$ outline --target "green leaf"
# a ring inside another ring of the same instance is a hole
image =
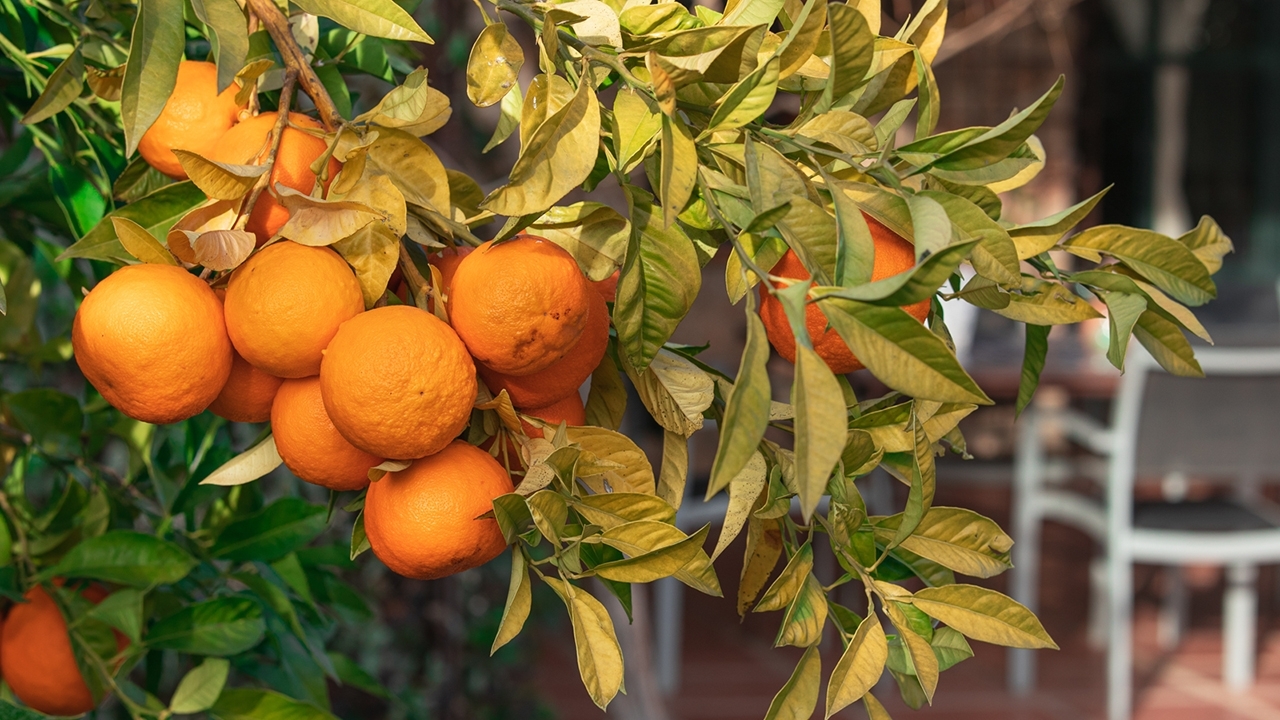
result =
[[[121,244],[128,253],[144,263],[168,265],[174,266],[178,264],[176,258],[153,236],[142,227],[130,220],[120,217],[113,217],[111,221]]]
[[[1005,286],[1018,286],[1022,280],[1017,250],[1007,230],[989,217],[980,207],[966,199],[949,192],[923,191],[918,195],[930,198],[942,206],[961,239],[976,239],[980,241],[973,249],[970,260],[978,274]]]
[[[1179,327],[1174,323],[1148,309],[1139,316],[1134,332],[1139,341],[1164,369],[1174,375],[1190,377],[1203,377],[1204,373],[1194,356],[1194,351]]]
[[[919,50],[914,52],[916,76],[919,89],[919,102],[915,135],[917,140],[932,134],[936,127],[939,118],[940,108],[940,98],[937,83],[931,66]]]
[[[113,592],[85,613],[85,616],[102,622],[109,626],[118,630],[133,642],[140,642],[143,622],[144,592],[130,588],[124,588]]]
[[[696,184],[698,161],[696,146],[687,125],[664,114],[662,118],[661,143],[660,192],[664,213],[664,226],[670,226],[687,203]]]
[[[596,575],[609,580],[628,583],[648,583],[663,578],[672,576],[701,555],[705,557],[702,548],[709,530],[709,525],[704,525],[700,530],[677,543],[658,547],[648,552],[621,560],[602,563],[594,568]]]
[[[1203,263],[1210,274],[1215,274],[1221,269],[1223,256],[1234,251],[1233,244],[1213,218],[1203,215],[1196,227],[1176,239],[1191,250],[1199,260]]]
[[[82,434],[84,430],[84,414],[78,401],[69,395],[50,388],[34,388],[5,395],[0,400],[19,428],[30,436],[35,448],[47,455],[62,458],[79,458],[82,454]]]
[[[47,720],[48,716],[13,704],[9,701],[4,700],[0,700],[0,720]]]
[[[618,286],[613,318],[621,350],[630,366],[639,371],[645,370],[688,311],[698,294],[701,284],[701,269],[692,244],[678,223],[664,228],[649,193],[627,185],[631,220],[631,240]]]
[[[940,673],[973,656],[973,652],[969,644],[962,634],[950,627],[940,626],[934,632],[934,636],[930,643],[938,660]]]
[[[1030,404],[1046,361],[1048,348],[1048,339],[1051,326],[1029,324],[1025,326],[1025,348],[1016,403],[1016,410],[1019,415]]]
[[[217,702],[210,711],[213,716],[219,720],[337,720],[335,716],[307,702],[288,697],[275,691],[245,688],[232,688],[223,691]]]
[[[753,508],[767,484],[768,470],[764,457],[756,451],[728,485],[729,501],[720,535],[711,557],[713,561],[726,549],[738,535],[750,516]]]
[[[1100,253],[1115,257],[1163,290],[1187,305],[1200,306],[1217,296],[1216,287],[1205,264],[1189,249],[1181,243],[1156,232],[1115,225],[1102,225],[1085,230],[1063,243],[1064,248],[1087,259],[1097,260]]]
[[[813,297],[820,301],[828,297],[837,297],[885,306],[900,307],[932,298],[936,291],[956,270],[967,257],[977,241],[963,241],[949,246],[925,259],[911,271],[906,271],[865,285],[837,288],[819,287],[814,290]]]
[[[1025,294],[1013,294],[1009,296],[1009,304],[1002,308],[990,308],[996,313],[1010,319],[1027,324],[1044,325],[1071,324],[1101,317],[1100,313],[1088,302],[1071,292],[1068,288],[1056,283],[1026,279],[1023,290]]]
[[[841,190],[820,166],[823,178],[831,192],[837,228],[837,249],[833,280],[836,285],[850,287],[870,284],[874,266],[874,240],[862,211],[849,195]]]
[[[1026,648],[1058,648],[1039,621],[1029,610],[1012,599],[996,591],[976,586],[960,584],[934,588],[925,588],[915,593],[912,602],[920,610],[973,639],[1009,647]]]
[[[826,697],[825,718],[829,718],[836,713],[860,699],[870,691],[881,677],[888,657],[887,639],[878,617],[871,613],[858,626],[830,677]]]
[[[616,492],[573,498],[570,502],[574,509],[592,524],[598,525],[607,530],[629,522],[644,521],[652,521],[670,524],[674,524],[676,511],[668,502],[656,496],[639,493]]]
[[[795,409],[795,438],[796,476],[802,513],[806,521],[811,517],[825,491],[828,479],[840,458],[847,440],[846,418],[847,413],[839,383],[820,356],[810,347],[797,343],[795,373],[792,389],[792,403]]]
[[[914,98],[896,101],[884,114],[874,128],[878,147],[884,147],[902,125],[918,101]]]
[[[622,687],[623,679],[623,659],[612,621],[603,605],[586,591],[558,578],[543,576],[543,580],[555,590],[567,606],[573,629],[580,675],[594,703],[602,709],[606,708]]]
[[[125,156],[132,155],[136,150],[140,139],[160,115],[176,83],[178,67],[183,56],[185,40],[183,4],[181,0],[139,0],[137,13],[132,32],[129,53],[123,82],[120,112],[126,141]]]
[[[518,86],[518,76],[524,61],[523,50],[504,23],[496,22],[485,27],[472,45],[466,71],[468,97],[478,107],[488,107],[501,101],[513,88]]]
[[[777,90],[781,61],[775,57],[735,84],[720,100],[706,129],[699,135],[699,139],[707,138],[715,132],[740,128],[760,118],[773,102]],[[741,5],[754,5],[754,2],[745,2]]]
[[[883,604],[884,611],[898,632],[906,654],[926,700],[931,703],[936,690],[939,674],[937,658],[927,640],[913,630],[909,620],[897,603],[890,601]]]
[[[529,615],[531,607],[531,585],[523,551],[520,547],[513,547],[511,551],[512,559],[511,577],[506,602],[499,627],[490,651],[491,656],[518,635]]]
[[[326,508],[322,505],[313,505],[300,498],[284,497],[249,516],[231,523],[218,536],[210,550],[212,556],[236,561],[251,560],[274,561],[301,547],[323,531],[326,525]]]
[[[811,572],[806,578],[801,588],[789,605],[775,641],[775,647],[789,646],[804,647],[815,646],[820,642],[828,613],[828,605],[825,593],[821,584]]]
[[[871,305],[830,296],[819,303],[832,326],[860,360],[878,378],[891,387],[913,397],[944,402],[987,404],[992,402],[963,369],[943,340],[926,328],[900,308]]]
[[[785,685],[774,697],[765,716],[765,720],[807,720],[811,718],[817,704],[821,681],[821,656],[817,646],[811,646],[805,650],[796,668]]]
[[[914,533],[931,507],[935,493],[936,481],[936,467],[931,443],[919,418],[917,403],[912,403],[912,418],[907,425],[914,439],[914,446],[911,461],[909,479],[909,492],[901,522],[893,538],[886,546],[886,551],[899,545]]]
[[[597,99],[590,82],[583,82],[571,100],[534,129],[520,156],[511,171],[509,183],[497,189],[486,198],[483,206],[497,214],[516,217],[544,211],[586,180],[595,165],[599,147],[600,113]]]
[[[222,597],[188,606],[158,621],[146,636],[146,646],[155,649],[173,650],[198,655],[227,657],[243,653],[262,641],[265,630],[261,607],[257,602],[243,597]]]
[[[122,530],[113,530],[97,537],[87,539],[76,545],[54,566],[41,574],[41,578],[64,577],[88,578],[137,587],[176,583],[187,575],[198,563],[186,551],[172,543],[148,534]]]
[[[912,143],[901,148],[901,152],[941,152],[941,156],[932,162],[930,166],[953,171],[974,170],[1006,158],[1020,147],[1043,123],[1062,92],[1064,81],[1060,76],[1049,91],[1027,108],[1013,115],[1002,123],[966,140],[954,149],[945,146],[947,136],[936,136]]]
[[[737,379],[727,397],[724,415],[719,427],[719,440],[706,494],[707,500],[731,483],[742,471],[753,457],[768,425],[771,396],[770,382],[767,370],[770,348],[764,326],[755,310],[754,296],[749,295],[746,305],[746,344],[742,353]]]
[[[862,14],[849,5],[837,3],[827,6],[829,43],[832,53],[830,61],[830,72],[822,93],[813,111],[819,114],[829,109],[850,92],[863,80],[872,63],[875,37]]]
[[[1212,344],[1213,340],[1205,328],[1189,309],[1172,299],[1152,285],[1129,275],[1099,270],[1093,270],[1073,274],[1067,277],[1069,281],[1082,283],[1093,288],[1114,292],[1143,295],[1147,300],[1149,308],[1168,319],[1174,321],[1207,342]]]
[[[1018,259],[1023,260],[1034,257],[1054,247],[1062,237],[1087,216],[1110,189],[1109,186],[1100,192],[1073,206],[1042,220],[1009,228],[1009,233],[1018,249]]]
[[[258,479],[273,471],[283,463],[276,446],[274,436],[269,436],[255,446],[229,460],[208,476],[199,482],[203,485],[231,486],[241,485]]]
[[[44,90],[20,121],[24,124],[36,124],[48,119],[70,106],[80,95],[83,90],[85,70],[81,48],[77,46],[55,70],[49,78]]]
[[[362,34],[394,40],[421,42],[430,44],[434,42],[422,29],[410,14],[392,0],[304,0],[295,3],[306,12],[332,19],[340,25]]]
[[[230,86],[241,69],[245,66],[249,48],[249,40],[247,22],[244,12],[234,0],[192,0],[192,7],[198,18],[212,29],[216,39],[217,91],[220,93]]]
[[[606,353],[592,375],[585,410],[587,424],[615,430],[620,429],[626,406],[627,392],[621,380],[621,375],[610,354]]]
[[[760,600],[752,612],[767,612],[779,610],[790,605],[803,586],[813,567],[813,552],[812,545],[806,541],[791,557],[781,573]]]
[[[117,217],[132,220],[158,238],[163,239],[174,223],[191,209],[206,199],[203,193],[192,183],[188,181],[166,185],[135,202],[109,214],[96,224],[85,236],[58,256],[59,261],[71,258],[83,258],[109,261],[123,264],[131,259],[117,238],[112,219]]]
[[[1141,314],[1147,310],[1147,301],[1143,295],[1101,291],[1098,296],[1108,307],[1109,333],[1109,345],[1106,358],[1120,371],[1124,372],[1124,362],[1132,331]]]
[[[169,708],[174,714],[191,714],[205,711],[213,707],[224,688],[230,667],[229,661],[221,658],[207,658],[203,663],[189,671],[180,681],[173,695]]]

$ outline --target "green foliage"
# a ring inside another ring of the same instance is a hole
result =
[[[1030,182],[1046,160],[1036,133],[1062,91],[1063,81],[998,125],[936,132],[941,96],[931,65],[945,34],[946,0],[931,0],[893,37],[881,36],[879,2],[731,0],[723,13],[676,4],[495,2],[466,60],[467,98],[502,111],[489,148],[518,142],[518,157],[505,183],[486,196],[472,178],[445,166],[425,138],[450,120],[450,100],[407,60],[406,42],[432,41],[407,10],[389,0],[295,0],[296,33],[273,3],[195,0],[189,14],[169,0],[122,4],[0,1],[4,118],[22,123],[0,164],[0,218],[0,475],[0,593],[13,600],[35,584],[82,577],[115,590],[97,607],[67,606],[74,645],[96,693],[113,692],[134,719],[204,711],[217,718],[330,717],[327,679],[391,698],[366,670],[326,647],[344,622],[366,622],[368,608],[340,572],[368,547],[361,518],[362,496],[321,499],[282,482],[272,437],[204,415],[164,428],[123,419],[75,376],[67,334],[80,293],[120,263],[149,262],[198,267],[216,282],[254,251],[243,210],[267,191],[292,212],[283,234],[300,243],[334,247],[356,271],[368,306],[392,301],[387,285],[398,267],[413,303],[445,310],[421,255],[446,245],[477,244],[479,228],[505,218],[499,241],[527,228],[567,249],[592,281],[619,274],[609,350],[592,377],[585,427],[545,428],[545,439],[529,440],[505,393],[477,404],[467,439],[519,437],[529,467],[515,492],[496,499],[492,514],[512,548],[507,602],[478,646],[500,655],[535,612],[535,592],[563,601],[587,694],[604,708],[622,688],[624,663],[610,614],[585,583],[592,577],[630,613],[631,585],[669,576],[711,596],[722,593],[713,562],[744,529],[747,543],[736,604],[740,612],[781,612],[776,644],[806,648],[795,671],[769,707],[767,718],[811,717],[823,679],[818,646],[830,619],[844,648],[827,681],[826,717],[860,700],[873,719],[888,716],[870,691],[887,669],[910,706],[932,701],[940,673],[973,654],[965,638],[1018,647],[1054,647],[1034,615],[1000,593],[956,582],[956,573],[987,579],[1009,568],[1010,538],[991,521],[961,508],[934,507],[935,456],[965,447],[957,423],[989,398],[956,359],[937,301],[926,327],[900,308],[932,298],[959,299],[1028,325],[1018,410],[1029,404],[1045,362],[1049,327],[1099,318],[1098,298],[1112,327],[1108,359],[1120,369],[1132,335],[1171,373],[1200,374],[1186,332],[1209,339],[1191,310],[1217,296],[1212,277],[1232,244],[1210,218],[1179,238],[1110,225],[1071,234],[1103,194],[1037,222],[1017,225],[1003,219],[1001,194]],[[268,186],[265,166],[231,166],[181,152],[190,181],[172,182],[130,155],[166,103],[182,57],[214,59],[220,88],[236,80],[252,107],[293,108],[295,86],[310,95],[325,125],[326,155],[344,163],[323,193]],[[716,252],[727,253],[726,288],[747,314],[747,343],[736,378],[715,371],[669,339],[700,293],[703,268]],[[710,418],[721,435],[706,497],[728,492],[728,510],[713,553],[705,552],[709,526],[689,535],[674,523],[688,472],[688,438]],[[812,304],[890,394],[861,402],[815,350],[803,317]],[[789,403],[772,402],[766,329],[757,316],[756,287],[782,302],[796,339],[797,365]],[[664,434],[659,472],[632,439],[618,433],[627,396],[624,375]],[[909,488],[902,513],[869,517],[856,480],[880,466]],[[869,217],[913,243],[913,267],[873,283],[874,247]],[[505,21],[526,23],[536,36],[538,76],[523,89],[518,75],[527,58]],[[844,573],[827,585],[813,573],[814,543],[828,542]],[[607,183],[623,191],[626,208],[564,199]],[[833,590],[857,581],[868,599],[865,619],[835,602]],[[392,84],[385,96],[356,99],[347,85],[358,74]],[[92,640],[95,622],[131,638],[117,658]],[[812,276],[798,283],[769,273],[790,249]],[[1049,253],[1062,250],[1097,266],[1063,276]],[[182,662],[182,679],[160,682],[168,657]],[[25,717],[23,709],[0,702],[0,716]],[[899,583],[912,577],[926,586],[913,594]]]

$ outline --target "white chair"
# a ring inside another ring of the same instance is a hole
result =
[[[1186,564],[1217,564],[1228,569],[1223,619],[1223,680],[1230,689],[1246,689],[1253,681],[1256,644],[1256,576],[1259,563],[1280,563],[1280,509],[1260,496],[1261,480],[1280,478],[1280,348],[1197,350],[1205,379],[1181,378],[1164,373],[1149,355],[1134,347],[1115,398],[1110,429],[1074,410],[1033,408],[1023,420],[1015,465],[1012,595],[1034,610],[1037,604],[1041,522],[1050,518],[1086,531],[1106,547],[1105,566],[1096,567],[1093,615],[1107,645],[1108,719],[1125,720],[1133,708],[1132,652],[1133,564],[1138,563],[1175,567]],[[1009,686],[1015,694],[1027,694],[1035,683],[1035,653],[1015,650],[1009,655]],[[1093,463],[1047,457],[1042,438],[1046,430],[1059,432],[1096,457]],[[1228,482],[1232,491],[1230,499],[1182,501],[1190,478]],[[1162,480],[1164,502],[1134,502],[1135,478]],[[1102,492],[1092,496],[1069,489],[1065,481],[1087,477],[1100,481]],[[1175,576],[1165,615],[1185,611],[1185,594]]]

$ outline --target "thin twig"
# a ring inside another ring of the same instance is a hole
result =
[[[287,67],[298,73],[298,81],[304,91],[312,100],[327,131],[333,132],[343,121],[334,103],[300,47],[290,31],[288,20],[273,0],[246,0],[246,5],[252,14],[256,16],[271,36]]]
[[[269,169],[264,173],[256,184],[250,195],[240,218],[236,223],[237,229],[243,229],[262,194],[268,188],[276,159],[284,132],[287,126],[293,97],[299,74],[291,68],[286,71],[278,106],[278,116],[272,130],[271,143],[266,162]]]
[[[405,280],[408,282],[410,291],[416,303],[419,297],[425,297],[423,293],[429,293],[430,284],[422,274],[413,260],[406,246],[402,241],[399,245],[399,260]]]

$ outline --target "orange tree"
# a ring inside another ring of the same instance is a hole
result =
[[[956,577],[988,578],[1008,569],[1011,540],[994,522],[964,508],[933,506],[936,455],[966,452],[958,421],[989,399],[956,360],[939,299],[958,298],[1027,325],[1019,408],[1029,401],[1044,363],[1049,327],[1099,317],[1091,296],[1108,311],[1111,362],[1121,368],[1132,336],[1172,373],[1200,372],[1184,332],[1206,335],[1190,309],[1215,297],[1214,274],[1232,245],[1210,218],[1180,238],[1113,225],[1072,233],[1101,195],[1031,224],[1003,220],[1000,194],[1031,181],[1046,160],[1035,133],[1059,96],[1062,82],[997,125],[936,132],[940,93],[930,66],[945,33],[946,0],[930,0],[892,37],[882,36],[878,1],[731,0],[725,11],[619,0],[477,3],[485,23],[466,64],[468,99],[502,111],[490,145],[520,144],[508,181],[490,193],[439,160],[428,137],[450,120],[449,102],[413,64],[413,44],[432,41],[406,10],[389,0],[63,2],[2,0],[5,115],[24,125],[0,160],[10,212],[0,244],[0,359],[4,359],[0,589],[14,604],[0,646],[11,695],[37,711],[83,712],[110,694],[135,719],[207,711],[218,717],[330,717],[305,687],[321,674],[370,688],[352,661],[324,652],[325,625],[350,594],[327,568],[342,558],[311,542],[337,516],[355,512],[350,558],[370,548],[399,573],[430,578],[485,562],[510,545],[510,588],[493,650],[512,640],[529,618],[533,585],[547,585],[568,609],[585,690],[603,708],[622,687],[623,661],[610,616],[590,588],[612,593],[629,609],[631,585],[670,576],[706,594],[721,593],[714,562],[745,531],[737,612],[778,612],[777,643],[806,649],[767,717],[810,717],[826,684],[824,716],[861,700],[871,717],[888,717],[870,691],[887,668],[910,706],[932,701],[940,672],[972,654],[966,638],[1020,648],[1054,647],[1037,618],[1009,598]],[[746,314],[745,348],[736,376],[719,373],[670,337],[699,294],[703,265],[723,252],[729,296]],[[687,438],[711,419],[720,439],[705,495],[728,494],[728,510],[711,552],[707,526],[689,536],[674,525],[688,473]],[[34,626],[86,685],[77,707],[51,701],[26,663]],[[664,433],[659,471],[619,428],[629,383]],[[290,495],[266,505],[253,484],[281,464],[330,491],[328,509]],[[901,513],[868,516],[856,480],[881,467],[909,489]],[[789,403],[774,402],[766,367],[771,343],[796,364]],[[38,384],[73,357],[92,384],[72,395]],[[859,399],[842,374],[863,365],[893,392]],[[606,183],[620,187],[626,207],[562,200]],[[366,73],[393,85],[383,97],[356,99],[347,79]],[[829,543],[842,574],[819,579],[813,569],[814,543]],[[187,674],[162,692],[151,657],[174,657]],[[865,617],[835,601],[833,590],[853,582],[866,594]],[[308,657],[316,677],[282,680],[288,652]],[[843,649],[824,673],[818,647],[830,622]],[[532,27],[538,55],[527,60],[506,22]],[[1070,252],[1089,268],[1065,273],[1052,253]],[[784,125],[765,112],[784,99],[795,112]],[[227,424],[203,408],[278,427]],[[590,377],[585,407],[569,398]]]

